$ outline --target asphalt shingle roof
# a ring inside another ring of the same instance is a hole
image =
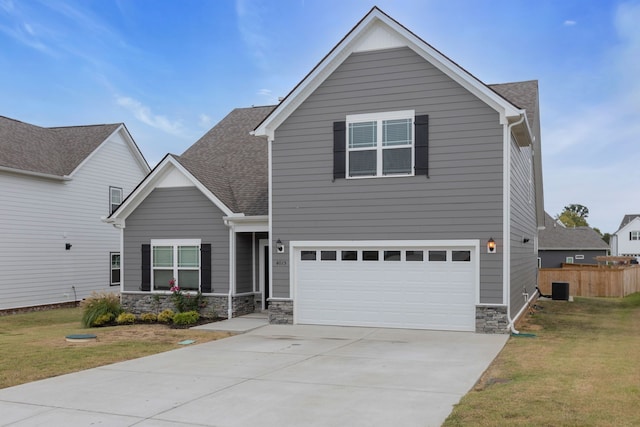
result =
[[[513,104],[518,107],[526,110],[527,119],[532,128],[537,120],[536,113],[538,110],[538,80],[531,80],[526,81],[498,84],[491,84],[487,86]]]
[[[181,155],[176,158],[183,166],[235,213],[243,213],[247,215],[268,215],[268,152],[267,139],[249,134],[276,106],[265,106],[263,107],[239,108],[234,110]]]
[[[640,214],[626,214],[623,218],[620,225],[618,229],[618,231],[635,219],[635,218],[640,217]]]
[[[609,249],[609,245],[604,241],[596,231],[589,227],[581,227],[569,228],[560,224],[545,212],[545,229],[539,231],[538,235],[539,241],[538,243],[539,249],[545,250],[554,249],[580,249],[584,250],[589,249]]]
[[[122,124],[110,124],[83,126],[45,128],[29,124],[5,117],[0,116],[0,166],[25,171],[60,176],[70,175],[82,161],[88,157],[102,142]]]

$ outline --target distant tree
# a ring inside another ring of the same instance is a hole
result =
[[[572,205],[565,206],[564,209],[560,215],[556,218],[561,221],[565,226],[570,227],[588,226],[588,223],[586,219],[589,215],[589,211],[587,207],[579,204],[570,204]]]
[[[605,233],[602,235],[602,239],[608,244],[610,244],[611,234],[609,233]]]

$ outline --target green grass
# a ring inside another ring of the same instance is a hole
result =
[[[542,308],[527,316],[518,330],[536,334],[535,338],[511,337],[502,351],[473,390],[466,395],[445,422],[443,426],[640,426],[640,412],[637,407],[640,400],[640,294],[635,294],[623,299],[576,298],[575,302],[553,301],[541,301],[536,304]]]
[[[4,316],[0,317],[0,382],[0,389],[32,381],[166,351],[180,347],[177,343],[186,339],[193,339],[200,343],[230,336],[226,333],[182,329],[172,329],[164,325],[129,325],[87,329],[81,327],[82,312],[80,308],[72,308]],[[97,335],[97,341],[89,343],[70,343],[65,340],[66,335],[91,333]]]

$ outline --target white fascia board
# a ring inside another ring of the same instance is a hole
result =
[[[68,181],[72,180],[72,176],[66,175],[60,176],[62,175],[49,174],[19,169],[8,167],[0,166],[0,172],[6,172],[20,175],[24,175],[41,178],[54,180],[61,181]]]
[[[201,183],[177,161],[171,155],[167,155],[161,162],[143,181],[134,191],[112,215],[109,219],[115,218],[125,220],[156,187],[163,177],[174,168],[181,172],[187,178],[192,182],[195,187],[199,190],[228,217],[241,217],[245,215],[232,212],[228,207]]]
[[[275,130],[336,68],[352,53],[357,51],[358,46],[364,44],[363,40],[367,37],[369,31],[375,31],[374,25],[383,25],[391,29],[399,37],[394,37],[393,44],[399,48],[400,42],[411,49],[473,94],[486,103],[500,114],[501,121],[506,122],[508,117],[519,117],[523,111],[506,100],[452,61],[398,23],[376,8],[374,8],[287,96],[266,119],[255,130],[254,135],[273,138]]]
[[[231,217],[227,216],[223,217],[225,224],[232,227],[237,232],[269,232],[269,219],[268,215],[261,215],[259,216],[248,216],[238,217],[240,216]]]

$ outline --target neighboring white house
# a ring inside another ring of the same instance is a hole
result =
[[[640,214],[626,214],[623,219],[618,230],[611,236],[611,251],[613,256],[632,256],[640,259]]]
[[[119,231],[101,221],[101,217],[108,216],[149,172],[149,166],[125,126],[121,124],[44,128],[0,116],[0,310],[56,304],[81,300],[95,291],[119,291],[120,272]]]

